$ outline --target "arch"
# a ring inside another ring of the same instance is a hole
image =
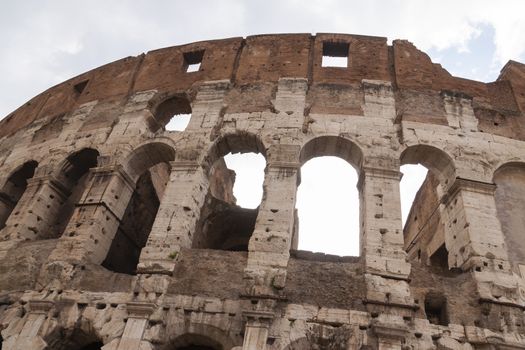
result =
[[[60,177],[67,182],[69,182],[80,177],[84,174],[91,168],[97,166],[99,153],[98,150],[91,148],[84,148],[70,154],[61,164],[58,168]]]
[[[444,151],[433,146],[420,144],[407,147],[401,154],[400,159],[401,165],[410,164],[420,164],[424,166],[428,169],[439,179],[441,184],[445,186],[451,185],[456,176],[455,164],[451,156]]]
[[[525,224],[525,217],[523,214],[525,210],[525,162],[510,161],[501,165],[494,173],[493,181],[496,185],[494,196],[497,217],[500,223],[509,259],[514,265],[515,272],[520,273],[518,264],[525,265],[525,237],[523,233],[523,228]]]
[[[192,114],[192,109],[190,101],[186,94],[176,94],[167,97],[161,98],[157,98],[150,109],[154,118],[154,122],[150,124],[150,129],[154,132],[161,128],[165,127],[174,115],[187,114]]]
[[[360,147],[354,142],[346,138],[339,136],[320,136],[310,140],[302,146],[300,153],[300,164],[303,165],[308,161],[316,157],[327,156],[335,156],[343,159],[353,166],[359,174],[363,160],[363,153]]]
[[[44,338],[48,346],[46,349],[55,350],[68,350],[72,349],[87,350],[101,350],[104,344],[100,335],[93,329],[90,321],[84,319],[84,321],[89,323],[89,327],[78,327],[71,329],[66,329],[61,327],[57,327]]]
[[[35,160],[31,160],[17,167],[11,174],[0,190],[0,230],[4,227],[8,218],[25,191],[27,187],[28,180],[33,177],[38,164]]]
[[[250,238],[253,233],[258,212],[258,207],[244,208],[238,206],[233,192],[236,176],[235,171],[228,168],[223,157],[230,153],[257,153],[262,155],[266,162],[266,149],[260,138],[253,134],[241,131],[224,135],[216,140],[209,149],[204,161],[203,167],[206,171],[209,183],[209,187],[206,199],[203,203],[198,223],[192,241],[192,248],[198,248],[215,249],[235,251],[247,251]]]
[[[123,163],[124,171],[130,176],[134,182],[147,170],[155,165],[163,162],[168,163],[175,159],[175,150],[173,146],[163,142],[153,141],[155,142],[149,142],[141,145],[136,148],[128,155]]]
[[[38,208],[38,216],[42,219],[36,221],[39,222],[30,231],[37,235],[36,239],[51,239],[60,237],[64,231],[72,216],[76,206],[83,194],[90,174],[89,169],[97,166],[99,153],[96,149],[90,148],[84,148],[80,150],[73,152],[62,161],[53,173],[54,177],[50,183],[40,187],[41,194],[47,197],[47,206],[33,207],[31,210],[35,214],[35,208]]]
[[[354,142],[341,136],[326,135],[313,138],[306,142],[300,150],[299,159],[301,166],[300,172],[302,180],[297,188],[296,215],[296,220],[300,220],[298,225],[294,225],[292,249],[306,249],[332,255],[360,255],[359,230],[360,204],[357,186],[359,174],[364,160],[362,149]],[[315,244],[318,231],[326,229],[327,234],[322,244]],[[319,181],[319,176],[332,175],[332,181]],[[323,222],[331,225],[324,225]]]
[[[203,165],[209,172],[214,163],[221,158],[229,153],[248,153],[250,152],[262,154],[266,160],[266,148],[262,140],[257,135],[244,131],[237,131],[239,132],[225,134],[217,139],[210,147],[204,160]]]
[[[231,338],[224,330],[212,325],[200,323],[178,323],[174,325],[175,329],[171,330],[171,334],[166,346],[161,348],[163,350],[190,350],[192,346],[198,346],[205,347],[202,349],[223,350],[230,350],[236,346],[242,345],[242,338],[239,338],[237,341]],[[198,347],[193,349],[199,349]]]

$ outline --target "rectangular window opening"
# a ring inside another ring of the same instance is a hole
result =
[[[349,45],[348,43],[336,42],[323,42],[323,48],[322,67],[335,67],[346,68],[348,67]]]
[[[83,81],[78,83],[73,86],[74,89],[77,94],[81,94],[84,90],[87,85],[89,80],[85,80]]]
[[[184,60],[184,66],[185,70],[187,73],[196,72],[200,70],[204,54],[204,50],[200,50],[198,51],[188,52],[183,54]]]

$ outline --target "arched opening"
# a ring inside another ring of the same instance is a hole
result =
[[[185,95],[175,95],[159,103],[154,110],[154,120],[151,124],[150,127],[152,131],[156,131],[161,128],[168,131],[184,131],[189,123],[191,118],[192,110],[189,100]]]
[[[166,186],[169,180],[170,170],[169,162],[174,160],[175,153],[173,149],[162,143],[152,143],[140,147],[129,157],[126,163],[132,176],[137,179],[134,189],[118,228],[102,266],[114,272],[130,274],[135,274],[141,251],[146,244],[162,199]],[[148,154],[156,154],[156,158],[150,158]]]
[[[48,205],[56,210],[49,214],[50,218],[50,225],[48,230],[40,235],[40,238],[57,238],[61,236],[72,216],[76,205],[79,201],[86,187],[89,174],[89,169],[97,166],[98,150],[87,148],[71,154],[64,162],[58,176],[62,189],[60,198],[55,198],[54,194],[49,195],[49,201],[59,201],[57,206]]]
[[[176,350],[228,350],[223,347],[220,343],[208,337],[198,334],[184,334],[184,335],[177,337],[173,343],[173,349]]]
[[[332,136],[326,136],[313,139],[302,148],[300,156],[301,168],[301,183],[298,188],[296,205],[299,223],[295,225],[296,231],[292,244],[292,249],[308,250],[321,253],[345,256],[360,256],[359,231],[359,196],[357,188],[358,176],[356,169],[360,167],[362,160],[362,153],[358,146],[344,138]]]
[[[254,136],[250,134],[236,134],[223,137],[214,145],[207,160],[210,168],[209,173],[210,189],[203,207],[193,242],[193,248],[201,248],[234,251],[247,251],[250,238],[254,230],[259,206],[262,196],[262,186],[264,179],[264,169],[266,165],[262,143]]]
[[[416,145],[408,148],[401,154],[401,171],[403,175],[400,185],[400,191],[404,228],[405,249],[411,261],[418,261],[436,267],[444,271],[448,270],[448,250],[445,243],[445,232],[440,209],[441,199],[447,189],[455,179],[455,169],[452,159],[443,151],[429,145]]]
[[[493,182],[496,184],[495,200],[497,215],[500,222],[506,245],[509,259],[514,265],[515,272],[525,276],[525,241],[523,231],[525,224],[525,163],[514,163],[506,163],[495,171]]]
[[[34,176],[34,172],[38,164],[36,161],[30,161],[25,163],[11,174],[0,191],[0,230],[5,227],[8,218],[25,191],[27,187],[28,180]]]
[[[100,350],[104,345],[99,336],[93,333],[88,333],[79,328],[71,329],[66,329],[58,328],[47,336],[45,340],[48,346],[46,349],[59,350],[69,350],[73,349],[88,350]]]

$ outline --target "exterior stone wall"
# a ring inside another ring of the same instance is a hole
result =
[[[407,41],[396,40],[389,46],[385,38],[340,34],[286,34],[208,41],[161,49],[116,61],[66,81],[31,99],[0,122],[0,322],[2,349],[88,349],[121,350],[208,349],[285,350],[316,349],[525,349],[525,272],[522,230],[525,180],[525,64],[510,61],[493,84],[454,77]],[[351,258],[296,251],[297,218],[295,204],[301,165],[313,157],[336,155],[353,165],[359,174],[360,212],[360,256]],[[226,168],[222,157],[231,152],[257,152],[266,158],[263,200],[256,211],[236,207],[232,190],[235,174]],[[430,169],[403,230],[400,207],[400,165],[419,163]],[[347,67],[322,67],[322,58],[332,45],[347,48]],[[167,131],[164,127],[172,115],[191,112],[191,119],[185,131]],[[198,72],[186,72],[189,64],[201,63]]]

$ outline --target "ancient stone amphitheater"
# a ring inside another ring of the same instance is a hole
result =
[[[201,42],[157,50],[111,63],[57,85],[30,100],[0,122],[0,324],[3,349],[95,349],[114,350],[223,349],[284,350],[317,349],[525,349],[525,83],[525,65],[510,60],[494,83],[485,83],[454,77],[406,40],[388,45],[386,38],[336,34],[265,35]],[[333,155],[348,161],[359,172],[360,214],[360,257],[341,257],[297,251],[298,227],[295,205],[301,165],[314,157]],[[223,156],[231,152],[257,152],[266,158],[264,193],[260,206],[253,210],[237,207],[232,191],[235,174],[226,168]],[[430,169],[403,231],[400,209],[400,165],[421,163]],[[164,129],[169,119],[191,112],[190,124],[181,133]],[[323,66],[323,55],[346,60],[345,67]]]

